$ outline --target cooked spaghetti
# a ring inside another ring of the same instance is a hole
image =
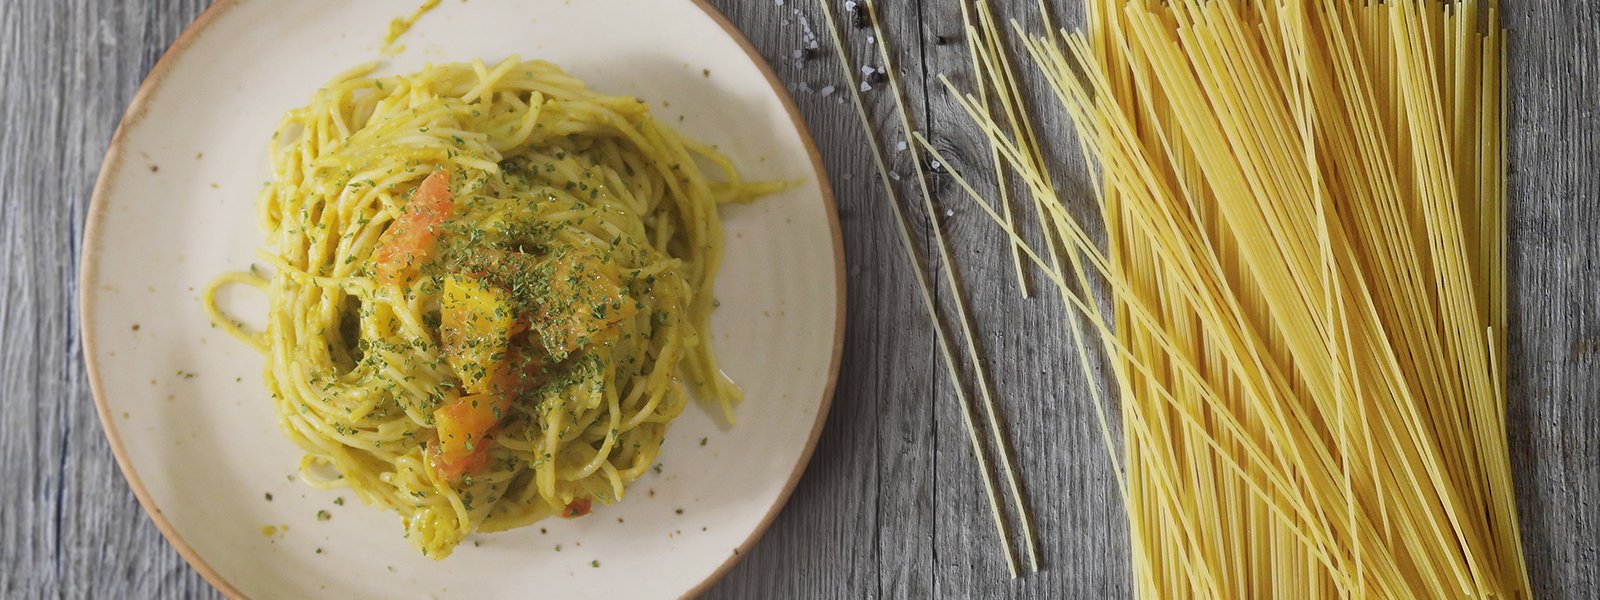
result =
[[[510,59],[496,65],[451,63],[404,76],[373,78],[367,65],[337,78],[316,93],[309,105],[289,112],[270,143],[273,181],[263,190],[258,207],[272,274],[225,274],[206,293],[212,319],[264,352],[266,382],[285,433],[306,452],[300,474],[314,485],[350,487],[366,501],[400,512],[408,540],[426,556],[443,559],[469,532],[511,529],[553,515],[581,517],[593,501],[609,504],[656,462],[667,426],[684,408],[691,391],[730,419],[740,392],[720,374],[707,333],[723,242],[717,204],[746,201],[773,188],[743,182],[723,155],[660,124],[640,99],[599,94],[551,64]],[[247,283],[266,291],[271,307],[264,332],[249,332],[217,311],[213,292],[227,283]]]

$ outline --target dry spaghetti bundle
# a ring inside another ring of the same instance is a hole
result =
[[[989,111],[993,101],[962,94],[962,103],[1044,212],[1045,244],[1027,245],[1000,209],[959,180],[1053,283],[1073,312],[1067,323],[1082,344],[1098,344],[1116,373],[1123,445],[1115,455],[1127,509],[1136,589],[1148,598],[1528,597],[1506,441],[1503,33],[1494,7],[1472,2],[1282,0],[1269,2],[1096,0],[1090,8],[1088,33],[1017,37],[1057,98],[1033,109],[1070,114],[1081,145],[1053,144],[1014,122],[1020,111]],[[1097,203],[1058,197],[1047,154],[1072,151],[1090,161]],[[999,36],[994,26],[971,35]]]

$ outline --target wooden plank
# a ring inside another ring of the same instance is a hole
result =
[[[1110,464],[1091,407],[1088,386],[1104,383],[1084,381],[1067,328],[1060,296],[1034,268],[1028,267],[1033,296],[1026,300],[1018,294],[1005,232],[967,198],[950,175],[935,175],[941,220],[958,252],[955,258],[994,388],[1011,441],[1037,535],[1043,572],[1010,582],[996,549],[987,513],[975,500],[982,495],[957,412],[950,409],[939,414],[938,459],[942,489],[958,491],[941,495],[937,534],[939,595],[947,597],[1119,597],[1127,595],[1125,529]],[[923,82],[929,88],[931,141],[952,164],[946,165],[993,198],[994,177],[985,139],[939,80],[931,78]],[[942,2],[931,5],[924,26],[930,72],[944,74],[964,93],[977,94],[958,3]],[[1020,44],[1012,44],[1013,66],[1041,110],[1031,115],[1040,134],[1072,139],[1052,97],[1045,95]],[[1035,33],[1043,27],[1032,3],[994,3],[1005,40],[1016,42],[1007,21],[1014,17]],[[1083,171],[1076,157],[1058,156],[1052,161],[1068,198],[1088,199]],[[1042,254],[1036,213],[1019,182],[1013,182],[1013,207],[1019,228]],[[1055,23],[1076,26],[1077,14],[1052,14]],[[1018,534],[1019,564],[1026,564]],[[1088,203],[1080,200],[1076,206],[1088,211]]]
[[[871,158],[852,111],[821,12],[813,0],[780,2],[713,1],[745,32],[785,83],[810,124],[831,176],[846,244],[850,298],[845,352],[838,393],[816,453],[801,484],[764,540],[707,598],[798,597],[927,597],[928,538],[920,534],[932,525],[931,449],[926,443],[931,426],[933,350],[931,334],[923,322],[914,283],[892,226],[892,217],[871,166]],[[853,56],[868,56],[863,36],[854,35]],[[888,118],[887,108],[878,102],[878,118]],[[910,31],[913,21],[896,31]]]
[[[1510,111],[1509,186],[1510,239],[1509,436],[1524,546],[1536,597],[1587,597],[1600,587],[1600,449],[1595,432],[1600,423],[1600,243],[1600,174],[1593,165],[1600,154],[1600,50],[1600,16],[1592,2],[1508,2]]]
[[[170,2],[161,7],[76,1],[72,2],[10,2],[0,9],[0,75],[6,83],[0,116],[9,124],[0,151],[0,189],[7,191],[0,208],[5,267],[0,267],[0,280],[6,284],[0,311],[0,421],[0,480],[4,556],[0,558],[0,597],[98,597],[110,590],[128,597],[196,597],[214,592],[164,541],[139,508],[117,470],[100,428],[84,377],[76,313],[76,269],[82,223],[101,155],[129,98],[159,54],[200,10],[203,2]]]

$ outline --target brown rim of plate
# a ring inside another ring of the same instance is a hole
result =
[[[167,74],[208,25],[243,0],[218,0],[199,15],[166,50],[138,88],[109,143],[92,195],[84,232],[79,281],[80,330],[88,379],[102,428],[121,471],[139,503],[164,537],[195,570],[226,597],[238,599],[249,598],[222,576],[179,535],[150,496],[125,454],[117,428],[106,404],[95,357],[95,340],[87,313],[96,294],[91,283],[97,274],[94,258],[98,253],[98,241],[108,183],[122,166],[123,135],[145,117],[150,94],[162,84]],[[831,406],[841,365],[846,311],[846,282],[842,236],[830,182],[814,140],[791,96],[783,89],[771,68],[742,33],[726,17],[704,0],[688,0],[728,34],[763,75],[774,94],[778,97],[802,141],[818,181],[832,239],[837,292],[833,352],[820,406],[804,449],[782,490],[759,523],[721,565],[683,596],[697,597],[725,576],[767,530],[795,488],[813,454]]]

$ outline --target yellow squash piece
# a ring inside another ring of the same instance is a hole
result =
[[[445,357],[469,393],[487,392],[490,380],[505,356],[513,322],[512,309],[503,292],[479,281],[457,276],[446,279],[441,300],[441,320],[440,333]]]
[[[608,341],[617,331],[614,326],[637,314],[637,305],[618,282],[617,274],[595,255],[585,252],[574,252],[555,259],[550,279],[550,291],[544,304],[539,307],[539,333],[548,352],[558,360],[591,343]]]

